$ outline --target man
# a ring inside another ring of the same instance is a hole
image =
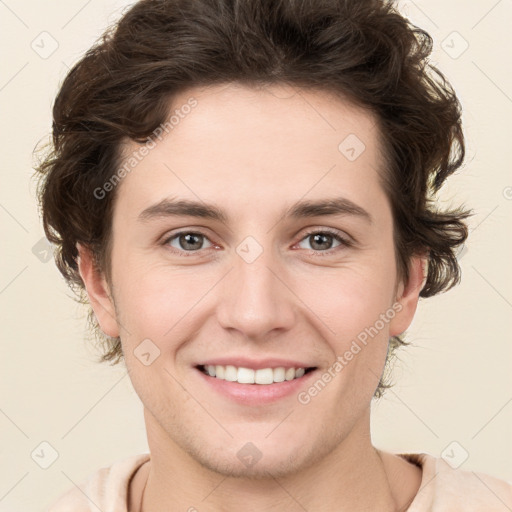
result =
[[[466,211],[438,211],[428,199],[462,163],[464,152],[459,103],[452,89],[424,64],[432,45],[427,33],[412,28],[388,1],[171,1],[144,0],[135,4],[112,31],[71,70],[56,100],[54,111],[54,150],[41,167],[43,220],[48,238],[58,245],[57,263],[62,273],[92,306],[91,318],[109,344],[102,360],[123,359],[144,410],[150,454],[138,455],[92,474],[82,490],[72,489],[49,510],[72,510],[185,511],[275,510],[348,511],[505,510],[512,505],[512,487],[498,479],[450,469],[443,461],[427,454],[390,454],[372,447],[370,432],[370,403],[386,389],[385,365],[412,320],[419,300],[449,288],[460,280],[455,251],[467,238]]]

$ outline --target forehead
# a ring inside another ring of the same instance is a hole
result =
[[[191,88],[176,95],[173,99],[169,109],[170,131],[180,139],[180,144],[190,144],[194,146],[199,142],[216,135],[219,140],[224,132],[239,140],[247,134],[258,134],[258,140],[247,139],[242,147],[245,152],[251,147],[260,149],[260,141],[273,150],[280,144],[291,146],[295,142],[295,151],[299,151],[301,146],[306,154],[309,149],[312,153],[323,140],[331,149],[336,141],[341,142],[348,134],[356,135],[361,141],[366,140],[372,145],[374,137],[378,138],[376,127],[376,118],[370,110],[356,106],[345,97],[325,90],[307,90],[285,84],[263,85],[250,87],[235,83]],[[305,140],[310,142],[304,147],[299,144]],[[231,151],[236,151],[236,147],[231,147]],[[227,138],[226,145],[231,141]]]
[[[373,195],[380,193],[378,173],[382,162],[377,124],[373,114],[325,91],[312,91],[284,85],[265,86],[256,88],[233,83],[213,86],[191,88],[173,97],[166,122],[151,139],[155,141],[122,180],[117,200],[126,201],[129,197],[132,210],[140,210],[168,195],[192,199],[213,198],[219,202],[242,207],[249,204],[268,204],[273,201],[294,203],[299,197],[333,194],[333,186],[356,197],[362,193]],[[129,140],[122,148],[122,165],[132,160],[135,153],[140,151],[141,145]]]

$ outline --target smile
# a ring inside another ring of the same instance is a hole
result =
[[[243,384],[268,385],[298,379],[316,368],[313,367],[309,368],[287,368],[283,367],[254,369],[229,365],[199,365],[198,369],[208,376],[221,380]]]

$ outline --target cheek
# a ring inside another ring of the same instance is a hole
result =
[[[381,316],[391,309],[394,281],[389,276],[393,276],[393,272],[374,272],[368,267],[359,266],[345,269],[338,269],[328,275],[321,276],[317,279],[302,280],[302,286],[297,281],[297,295],[303,298],[312,311],[323,321],[328,331],[339,340],[345,340],[357,336],[362,330],[375,324]],[[380,321],[378,327],[383,330]]]
[[[162,345],[174,339],[179,339],[179,334],[187,331],[187,320],[192,317],[191,312],[213,287],[218,279],[210,273],[200,273],[192,267],[178,270],[161,265],[131,265],[125,261],[125,271],[116,284],[116,303],[125,338],[134,343],[139,339],[149,338]]]
[[[121,250],[114,259],[114,268],[118,269],[114,277],[116,305],[124,333],[123,340],[133,345],[148,337],[164,349],[174,340],[185,339],[198,326],[188,325],[198,314],[206,313],[206,303],[209,303],[209,314],[214,314],[214,309],[221,297],[216,298],[217,303],[208,302],[208,295],[213,291],[211,298],[215,296],[218,290],[214,290],[225,271],[214,265],[174,267],[164,261],[153,262],[141,255],[135,256],[132,251],[123,251],[129,256],[121,257]],[[378,251],[358,257],[350,257],[338,268],[300,265],[286,271],[286,280],[298,300],[284,293],[283,300],[294,301],[304,317],[308,317],[324,334],[327,339],[332,339],[337,352],[342,350],[366,328],[370,328],[390,306],[395,274],[391,243],[388,250],[380,246]]]
[[[386,358],[389,335],[389,323],[395,315],[391,300],[395,275],[391,270],[367,265],[355,265],[345,269],[338,269],[325,279],[321,279],[311,282],[298,293],[321,321],[316,320],[316,324],[323,333],[331,355],[332,363],[338,361],[337,367],[331,367],[337,383],[330,389],[335,394],[334,401],[347,400],[355,407],[371,398],[380,378]]]
[[[389,334],[389,324],[394,312],[389,303],[387,293],[378,288],[367,288],[357,287],[351,290],[347,285],[344,293],[338,295],[336,301],[332,300],[330,315],[326,320],[336,334],[329,336],[327,340],[333,353],[333,363],[336,367],[330,366],[336,376],[332,392],[335,396],[330,398],[337,403],[342,403],[355,411],[360,410],[362,406],[370,401],[378,384],[384,368],[388,348]]]

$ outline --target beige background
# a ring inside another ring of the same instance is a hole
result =
[[[35,187],[30,178],[34,161],[31,153],[37,142],[45,138],[51,126],[51,106],[58,87],[68,69],[130,2],[117,0],[28,1],[2,0],[0,6],[2,62],[0,84],[0,104],[2,109],[0,215],[2,234],[2,259],[0,279],[1,344],[0,401],[0,511],[25,512],[41,510],[72,485],[80,482],[90,473],[130,455],[147,451],[141,404],[124,369],[94,364],[94,350],[86,341],[84,311],[75,302],[52,260],[44,263],[39,244],[43,234],[35,202]],[[512,298],[510,222],[512,217],[512,88],[510,27],[512,20],[512,3],[508,0],[421,0],[401,2],[403,12],[435,38],[434,59],[453,83],[463,103],[468,149],[466,165],[443,195],[444,201],[464,202],[475,209],[467,251],[461,258],[464,283],[446,294],[422,301],[407,339],[414,345],[402,350],[395,371],[396,386],[374,407],[372,429],[374,445],[395,452],[428,452],[439,457],[451,443],[456,458],[469,454],[461,469],[481,471],[512,481],[512,441],[511,328]],[[39,464],[51,462],[52,449],[40,443],[48,442],[59,457],[45,470]]]

